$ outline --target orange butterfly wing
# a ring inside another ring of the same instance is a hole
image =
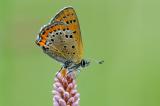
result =
[[[76,13],[72,7],[67,7],[60,11],[51,21],[48,25],[42,28],[40,33],[38,37],[39,37],[36,41],[37,44],[42,47],[46,47],[48,46],[50,51],[46,51],[46,53],[57,60],[61,62],[65,62],[66,60],[70,60],[77,64],[81,62],[83,54],[83,48],[81,35],[80,28]],[[54,32],[54,42],[50,41],[50,37],[52,37],[51,33],[53,34]],[[47,41],[48,42],[52,44],[49,46],[47,45]],[[57,31],[58,33],[60,30],[61,34],[59,32],[56,37],[56,35]],[[72,34],[68,34],[68,32],[70,33]],[[65,47],[66,45],[67,49]],[[67,34],[67,38],[66,36]]]
[[[71,7],[67,7],[63,9],[51,20],[51,23],[53,23],[57,21],[59,21],[64,22],[67,26],[68,29],[73,31],[73,34],[75,38],[75,40],[77,44],[76,48],[78,55],[78,56],[74,58],[78,58],[77,59],[79,63],[82,59],[83,57],[83,46],[81,34],[80,29],[79,23],[75,10]]]

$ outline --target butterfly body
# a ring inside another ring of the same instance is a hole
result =
[[[71,67],[69,68],[73,67],[80,68],[78,67],[83,66],[82,63],[83,62],[84,64],[83,57],[83,47],[80,29],[78,19],[76,14],[73,8],[71,7],[67,7],[62,10],[52,19],[50,23],[42,28],[37,38],[36,43],[38,45],[43,48],[44,53],[48,54],[49,56],[62,63],[66,66]],[[66,64],[67,62],[71,64],[68,65]],[[87,65],[87,62],[86,63]]]

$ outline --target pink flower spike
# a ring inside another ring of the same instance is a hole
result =
[[[60,95],[60,93],[56,91],[52,91],[52,94],[55,95]]]
[[[59,70],[59,74],[58,72],[57,74],[54,81],[56,82],[53,85],[54,90],[52,91],[54,96],[53,99],[54,97],[53,102],[54,100],[53,106],[78,106],[79,104],[79,93],[77,91],[76,87],[75,72],[73,75],[72,72],[68,74],[68,70],[66,68],[62,68],[60,72]]]
[[[67,92],[64,92],[64,95],[63,96],[66,101],[69,97],[71,95]]]
[[[68,104],[72,104],[75,100],[74,99],[74,97],[71,97],[68,101],[67,105]]]
[[[56,78],[55,77],[54,82],[60,81]]]
[[[79,106],[79,101],[77,101],[73,103],[72,106]]]
[[[66,102],[62,99],[60,99],[59,102],[60,106],[66,106]]]
[[[58,95],[55,95],[53,99],[53,100],[58,102],[60,98],[61,99],[62,98]]]
[[[56,87],[61,87],[63,85],[61,83],[57,82],[54,84]]]
[[[80,96],[80,94],[78,92],[74,97],[75,100],[78,100]]]
[[[70,83],[67,88],[66,90],[69,92],[73,89],[73,85],[74,84]]]
[[[62,87],[60,87],[56,90],[60,93],[64,93],[64,88]]]
[[[59,106],[58,102],[56,101],[55,100],[53,105],[55,106]]]
[[[72,89],[70,93],[73,95],[75,95],[77,92],[78,91],[74,89],[73,91]]]

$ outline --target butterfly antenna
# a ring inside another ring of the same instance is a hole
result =
[[[98,64],[103,64],[104,62],[104,60],[100,60],[99,62],[98,60]]]
[[[91,62],[94,62],[98,64],[103,64],[104,62],[104,60],[98,60],[91,58],[87,59]]]

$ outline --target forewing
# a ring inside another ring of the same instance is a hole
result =
[[[51,21],[51,23],[53,23],[57,21],[64,22],[64,25],[65,23],[69,31],[70,30],[72,32],[74,40],[75,43],[76,41],[77,47],[76,45],[77,55],[77,60],[81,60],[83,55],[83,47],[81,35],[79,23],[75,10],[71,7],[66,7],[68,8],[65,8],[58,13]]]
[[[73,8],[72,7],[68,7],[66,8],[65,8],[56,15],[54,19],[52,19],[49,25],[43,27],[40,33],[36,42],[38,45],[43,47],[46,48],[46,53],[57,60],[63,62],[67,60],[74,61],[72,62],[79,63],[82,59],[83,51],[81,35],[80,30],[79,23],[75,12]]]

